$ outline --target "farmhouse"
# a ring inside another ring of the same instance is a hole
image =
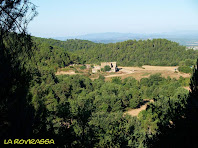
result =
[[[116,72],[117,70],[117,66],[116,62],[102,62],[101,64],[101,68],[103,68],[108,65],[108,67],[109,65],[111,69],[110,72]]]
[[[101,67],[99,66],[94,66],[94,68],[92,68],[92,73],[96,73],[101,70]]]
[[[118,70],[116,62],[102,62],[101,65],[102,66],[96,65],[95,64],[93,69],[92,67],[92,73],[96,73],[102,69],[100,68],[105,68],[103,67],[108,66],[112,69],[108,72],[116,72]]]

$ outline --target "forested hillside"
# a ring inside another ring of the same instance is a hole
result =
[[[197,146],[196,136],[191,142],[191,132],[197,133],[197,114],[198,106],[196,106],[198,90],[198,60],[196,66],[194,66],[190,83],[191,93],[183,88],[186,84],[186,80],[180,76],[180,79],[163,78],[160,74],[156,74],[138,81],[131,77],[122,80],[118,77],[112,78],[110,82],[105,81],[103,76],[99,76],[99,78],[94,80],[80,74],[72,76],[68,75],[56,76],[55,72],[57,68],[63,67],[72,63],[97,62],[104,60],[118,60],[118,64],[129,65],[139,65],[138,59],[141,56],[145,57],[139,60],[142,62],[146,59],[154,64],[159,63],[161,58],[168,63],[171,59],[171,53],[173,53],[172,62],[179,62],[185,59],[193,59],[197,57],[197,52],[191,50],[187,51],[176,43],[161,39],[149,41],[129,41],[113,44],[96,44],[88,41],[70,40],[66,42],[61,42],[62,46],[59,46],[59,41],[36,38],[32,38],[26,31],[27,22],[31,21],[36,14],[34,5],[27,0],[7,1],[4,0],[0,2],[0,18],[6,18],[0,21],[0,113],[1,117],[0,124],[0,144],[9,139],[39,139],[52,139],[55,143],[47,146],[52,147],[135,147],[143,148],[146,147],[160,147],[165,146],[164,143],[169,146],[179,146],[186,142],[184,138],[180,141],[180,136],[185,136],[190,137],[185,146],[193,147]],[[137,117],[124,114],[128,109],[138,108],[144,103],[145,99],[150,100],[154,100]],[[154,63],[152,55],[158,57]],[[148,54],[141,55],[143,51]],[[134,63],[129,61],[134,59]],[[137,58],[128,58],[132,56]],[[27,14],[30,10],[31,14]]]
[[[59,46],[54,45],[56,44],[51,44],[47,42],[49,40],[46,40],[46,42],[41,40],[41,41],[34,42],[34,53],[33,51],[34,57],[34,62],[36,62],[39,70],[41,70],[43,74],[44,73],[51,71],[52,73],[56,72],[58,68],[62,68],[68,66],[69,64],[78,63],[79,59],[76,55],[70,52],[66,49]]]
[[[2,98],[9,98],[7,101],[3,100],[4,104],[1,104],[1,112],[10,111],[4,115],[2,126],[4,128],[1,137],[11,138],[18,134],[13,130],[17,127],[16,120],[21,126],[18,127],[17,132],[20,132],[20,136],[26,138],[30,137],[39,138],[49,138],[54,139],[56,146],[79,147],[151,147],[159,142],[159,137],[165,134],[171,134],[171,129],[174,129],[186,113],[188,97],[188,91],[183,88],[183,83],[186,79],[180,78],[179,80],[168,78],[163,78],[160,74],[152,75],[148,78],[144,78],[138,81],[133,78],[127,78],[123,80],[119,78],[114,78],[109,82],[105,82],[102,76],[93,81],[87,77],[79,75],[71,76],[54,76],[53,66],[61,67],[72,63],[70,52],[62,48],[43,43],[33,43],[29,35],[12,34],[8,34],[6,40],[4,40],[5,50],[8,51],[8,55],[13,55],[12,64],[17,64],[19,60],[21,69],[16,67],[11,76],[14,78],[4,82],[17,89],[11,89],[12,93],[15,97],[1,93]],[[144,103],[144,99],[151,99],[155,101],[149,104],[146,110],[141,112],[138,117],[132,117],[128,115],[123,115],[127,109],[137,108]],[[9,49],[14,49],[18,54],[12,54]],[[12,84],[13,80],[17,80],[21,83]],[[20,70],[23,74],[16,75]],[[25,48],[20,52],[21,47]],[[31,52],[26,49],[31,48]],[[21,99],[20,95],[25,95]],[[11,102],[13,106],[8,106]],[[6,123],[6,122],[10,123],[9,127]],[[5,92],[2,88],[1,92]]]
[[[74,40],[60,41],[51,39],[33,38],[37,42],[44,42],[52,46],[57,46],[62,48],[79,56],[79,62],[83,64],[86,63],[92,64],[94,63],[98,64],[105,61],[115,61],[121,66],[134,66],[149,65],[172,66],[178,65],[188,59],[195,63],[196,59],[198,56],[198,51],[192,50],[186,50],[186,46],[182,46],[175,42],[169,41],[165,39],[142,40],[137,41],[135,40],[130,40],[122,42],[116,43],[104,44],[98,43],[94,43],[90,41],[82,40]]]
[[[43,81],[42,84],[36,84],[32,90],[33,98],[32,102],[36,111],[37,121],[34,128],[35,128],[34,135],[44,137],[46,133],[55,139],[58,145],[63,145],[76,147],[117,147],[146,147],[157,141],[156,137],[161,134],[163,134],[163,131],[173,127],[169,121],[176,123],[185,113],[185,108],[187,101],[188,91],[181,87],[180,82],[174,79],[167,79],[163,78],[159,75],[154,75],[148,78],[143,79],[139,82],[133,78],[124,79],[123,81],[118,78],[113,78],[111,82],[105,82],[102,77],[93,81],[84,76],[77,75],[75,76],[60,76],[55,79],[48,75],[47,81]],[[155,102],[149,105],[146,111],[142,112],[139,118],[127,116],[123,116],[123,112],[128,108],[135,108],[142,104],[144,98],[150,99],[154,98]],[[152,143],[149,142],[151,139]]]

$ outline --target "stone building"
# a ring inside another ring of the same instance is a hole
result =
[[[119,69],[117,69],[117,65],[116,62],[102,62],[101,65],[102,66],[96,65],[95,64],[93,69],[92,67],[92,73],[96,73],[102,69],[100,68],[103,68],[108,65],[111,69],[110,72],[115,72]]]
[[[101,68],[103,68],[108,65],[108,67],[109,65],[111,69],[110,72],[116,72],[117,70],[117,66],[116,62],[102,62],[101,64]]]
[[[94,68],[92,68],[92,73],[96,73],[101,70],[101,67],[99,66],[94,66]]]

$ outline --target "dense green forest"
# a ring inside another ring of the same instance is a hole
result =
[[[79,60],[78,56],[72,53],[70,53],[65,49],[57,46],[53,46],[50,44],[46,42],[37,42],[33,44],[36,45],[32,48],[34,48],[34,62],[37,63],[38,69],[42,71],[43,73],[48,72],[56,72],[58,68],[62,68],[68,66],[69,64],[78,63],[79,61]]]
[[[140,82],[133,78],[129,78],[122,80],[118,78],[113,78],[111,82],[105,82],[102,77],[93,81],[86,77],[78,75],[72,76],[60,76],[55,79],[51,76],[48,77],[48,81],[35,85],[32,89],[33,98],[32,102],[36,111],[36,115],[40,121],[38,121],[40,126],[35,126],[35,134],[43,137],[48,132],[60,145],[64,145],[75,147],[79,146],[84,147],[139,147],[145,147],[149,146],[149,140],[154,139],[157,135],[162,134],[164,130],[171,128],[170,120],[175,124],[185,113],[188,95],[188,91],[181,87],[180,82],[175,79],[166,79],[157,74],[141,80]],[[123,112],[128,108],[136,108],[143,103],[144,98],[156,100],[155,102],[150,104],[147,108],[147,110],[142,112],[139,117],[123,116]],[[46,108],[40,109],[41,102]]]
[[[111,61],[115,61],[121,66],[134,66],[149,65],[172,66],[180,65],[183,66],[191,66],[195,63],[198,56],[198,51],[192,50],[193,49],[186,50],[186,46],[182,46],[175,42],[169,41],[165,39],[141,40],[138,41],[134,40],[130,40],[122,42],[105,44],[99,43],[94,43],[90,41],[82,40],[74,40],[60,41],[51,39],[37,38],[34,37],[34,41],[40,43],[45,43],[51,46],[56,46],[64,49],[69,52],[73,53],[79,57],[79,63],[84,64],[84,63],[91,64],[98,64],[105,61],[109,62]]]
[[[14,138],[30,139],[28,138],[41,139],[54,139],[55,143],[52,147],[145,147],[192,146],[196,146],[196,136],[192,137],[193,133],[197,133],[197,118],[198,110],[196,105],[198,93],[198,60],[196,66],[194,66],[190,83],[191,93],[182,87],[187,86],[186,79],[180,77],[179,80],[169,78],[163,78],[160,74],[156,74],[138,81],[131,77],[122,80],[118,77],[113,78],[108,82],[104,81],[104,77],[101,76],[93,81],[86,76],[78,75],[71,76],[67,75],[58,76],[54,75],[57,68],[64,67],[72,63],[97,62],[106,58],[115,58],[114,56],[108,56],[116,50],[128,57],[131,50],[136,48],[143,52],[140,48],[149,49],[146,45],[154,50],[153,55],[167,62],[169,61],[164,57],[170,57],[169,62],[182,62],[187,65],[189,59],[195,59],[197,53],[191,49],[187,51],[176,43],[160,39],[149,41],[127,41],[122,43],[110,44],[97,44],[86,41],[70,40],[59,45],[59,41],[51,40],[53,41],[37,38],[33,38],[27,34],[25,26],[18,26],[24,18],[27,19],[27,10],[30,9],[32,16],[29,21],[36,15],[35,6],[27,0],[18,0],[13,2],[5,1],[0,1],[1,9],[0,17],[8,18],[0,22],[0,105],[0,112],[1,116],[0,125],[1,130],[0,137],[2,144],[4,139]],[[129,109],[137,108],[145,103],[145,99],[154,101],[148,104],[147,108],[135,117],[123,113]],[[92,52],[99,53],[99,48],[101,51],[101,59],[94,59]],[[122,60],[118,60],[119,64],[127,65],[126,57]],[[166,46],[168,51],[161,50],[160,41]],[[128,59],[128,65],[139,64],[136,57],[136,61],[132,62]],[[157,59],[155,63],[150,56],[150,64],[157,64]],[[140,56],[139,51],[131,56]],[[174,55],[171,60],[170,52]],[[158,56],[163,53],[164,58]],[[82,54],[85,50],[87,56]],[[135,45],[128,45],[133,42]],[[71,43],[69,46],[64,43]],[[24,20],[25,24],[29,20]],[[120,52],[121,47],[124,52]],[[116,58],[122,57],[121,55]]]

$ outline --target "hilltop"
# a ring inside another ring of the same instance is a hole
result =
[[[164,39],[142,40],[129,40],[122,42],[105,44],[101,43],[96,43],[86,40],[73,39],[65,41],[61,41],[52,39],[36,38],[34,36],[33,40],[42,48],[45,44],[45,48],[55,47],[62,49],[62,51],[75,55],[77,58],[75,62],[82,64],[99,64],[100,62],[117,61],[119,66],[140,66],[144,65],[163,66],[173,66],[184,65],[185,61],[189,61],[187,65],[191,65],[195,63],[196,59],[198,56],[198,51],[190,49],[186,50],[186,46],[182,46],[178,43]]]
[[[92,41],[96,43],[112,43],[121,42],[129,40],[140,40],[155,39],[162,38],[173,41],[185,46],[191,46],[192,43],[195,43],[197,46],[196,42],[198,41],[198,31],[173,31],[175,32],[171,32],[153,33],[126,33],[112,32],[98,33],[94,33],[76,36],[60,37],[54,37],[54,39],[56,39],[64,41],[69,39],[73,39],[88,40]]]

